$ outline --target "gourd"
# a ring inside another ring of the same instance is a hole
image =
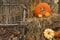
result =
[[[46,12],[45,15],[45,17],[49,17],[51,14],[48,12]]]
[[[50,39],[56,38],[60,37],[60,32],[56,32],[53,30],[48,28],[46,29],[45,29],[43,33],[45,38]]]
[[[48,39],[52,39],[54,36],[54,31],[52,29],[46,28],[48,29],[45,29],[43,33],[44,33],[44,37]]]
[[[60,32],[54,32],[54,37],[57,38],[58,38],[60,34],[58,33]]]

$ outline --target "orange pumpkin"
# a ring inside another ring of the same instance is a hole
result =
[[[54,32],[54,36],[55,38],[59,37],[59,33],[58,32]]]
[[[51,13],[51,9],[49,5],[46,3],[42,2],[42,3],[37,4],[34,10],[34,15],[38,17],[38,16],[40,13],[43,17],[47,11],[48,12]]]

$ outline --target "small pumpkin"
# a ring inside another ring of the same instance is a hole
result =
[[[45,15],[45,17],[49,17],[51,14],[48,12],[46,12]]]
[[[42,14],[38,14],[38,17],[42,17]]]
[[[59,33],[58,32],[54,32],[54,37],[57,38],[59,37]]]
[[[37,4],[34,10],[34,15],[38,17],[40,17],[37,15],[42,14],[40,15],[44,16],[46,12],[51,13],[51,9],[49,5],[46,3],[42,2],[38,4]]]
[[[48,39],[52,39],[54,36],[54,31],[53,30],[48,28],[49,29],[45,29],[44,32],[44,37]]]

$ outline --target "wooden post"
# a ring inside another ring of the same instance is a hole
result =
[[[5,10],[6,18],[6,24],[8,24],[8,20],[9,14],[9,8],[6,6],[5,6]],[[3,1],[3,5],[5,5],[7,4],[7,1],[5,0],[1,0]]]
[[[23,17],[23,21],[25,21],[26,15],[26,10],[24,8]]]
[[[8,19],[9,21],[8,17],[9,19],[9,7],[8,9],[5,5],[5,9],[6,19],[6,24],[8,24]]]

